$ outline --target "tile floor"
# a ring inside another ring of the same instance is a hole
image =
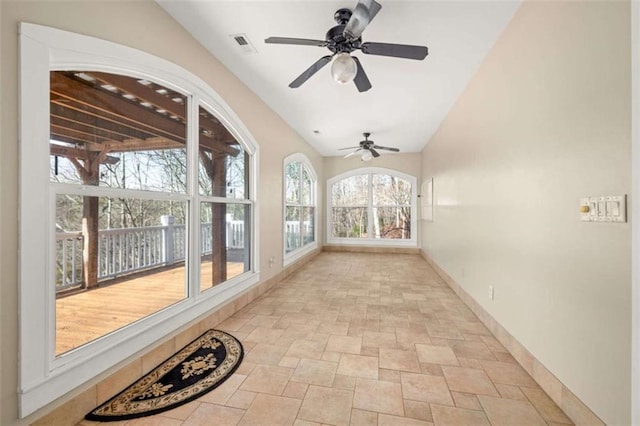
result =
[[[167,426],[216,425],[297,425],[541,425],[572,424],[569,420],[457,296],[418,255],[389,254],[330,253],[325,252],[260,298],[217,326],[242,340],[246,354],[238,371],[217,389],[188,404],[158,415],[114,424]],[[80,425],[92,425],[96,423],[84,421]]]

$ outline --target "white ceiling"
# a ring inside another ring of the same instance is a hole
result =
[[[280,36],[324,40],[326,31],[337,23],[332,19],[335,11],[343,7],[353,8],[357,0],[347,1],[241,1],[157,0],[159,4],[307,141],[325,156],[345,155],[339,148],[357,145],[365,131],[373,133],[371,137],[378,145],[399,147],[402,152],[420,152],[435,132],[520,4],[520,1],[416,1],[378,0],[383,8],[363,33],[362,40],[427,46],[430,54],[422,61],[366,55],[356,52],[373,86],[368,92],[359,93],[353,84],[339,85],[330,76],[330,65],[326,66],[299,88],[291,89],[287,85],[318,59],[330,53],[325,47],[264,44],[264,39],[270,36]],[[243,52],[230,35],[244,32],[258,52],[249,54]]]

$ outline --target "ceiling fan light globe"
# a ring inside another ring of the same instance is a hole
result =
[[[373,156],[370,151],[367,150],[367,151],[363,153],[361,157],[361,161],[368,161],[373,159]]]
[[[340,53],[335,56],[332,64],[331,71],[332,76],[336,82],[343,84],[347,84],[353,81],[357,73],[357,67],[355,62],[351,56],[347,53]]]

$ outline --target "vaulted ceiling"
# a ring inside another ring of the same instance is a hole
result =
[[[444,119],[519,6],[521,1],[409,1],[379,0],[383,8],[362,34],[362,41],[422,45],[429,47],[429,55],[422,61],[368,55],[355,51],[374,87],[360,94],[354,84],[340,85],[332,79],[329,65],[323,68],[299,88],[291,89],[288,84],[321,57],[331,53],[325,47],[264,44],[265,37],[278,36],[324,40],[326,32],[336,24],[333,18],[335,12],[342,7],[353,8],[357,1],[243,1],[157,0],[159,4],[307,141],[325,156],[345,155],[339,148],[357,145],[364,132],[371,132],[371,138],[379,145],[399,147],[402,152],[420,152]],[[250,46],[240,46],[235,39],[235,35],[243,35]]]

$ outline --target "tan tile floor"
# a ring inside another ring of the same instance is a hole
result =
[[[569,420],[507,352],[457,296],[418,255],[323,253],[278,286],[216,327],[229,332],[242,341],[247,355],[238,371],[219,388],[186,405],[159,415],[117,423],[128,425],[349,425],[541,425],[572,424]],[[81,425],[95,424],[84,420]]]

